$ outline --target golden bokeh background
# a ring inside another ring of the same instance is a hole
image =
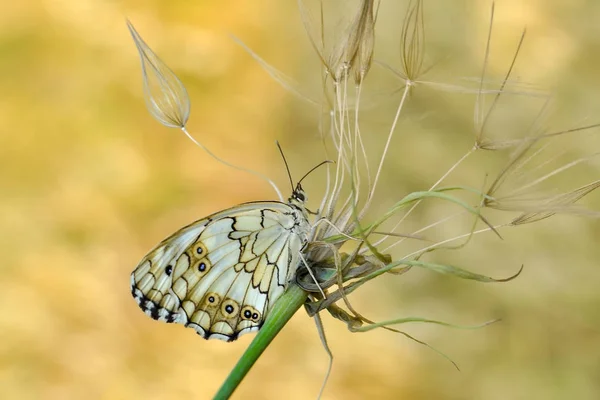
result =
[[[216,2],[158,1],[36,0],[4,2],[0,7],[0,244],[4,258],[0,274],[0,399],[203,399],[212,396],[253,337],[248,335],[233,343],[200,340],[190,329],[154,322],[139,311],[129,292],[129,274],[141,257],[164,237],[193,220],[243,201],[274,198],[268,185],[213,161],[180,133],[157,124],[145,109],[137,53],[124,24],[127,16],[149,44],[185,83],[193,103],[189,131],[216,153],[239,164],[267,173],[286,191],[287,178],[273,141],[280,139],[296,177],[324,158],[317,137],[319,113],[287,92],[229,37],[235,35],[271,64],[295,79],[309,93],[318,94],[318,63],[308,43],[295,3],[271,0]],[[447,254],[452,263],[495,276],[506,276],[525,263],[525,271],[516,281],[492,286],[419,271],[379,279],[352,295],[358,309],[374,319],[419,316],[473,325],[499,316],[504,321],[480,330],[467,331],[424,325],[403,328],[451,356],[461,367],[461,372],[430,350],[387,331],[352,334],[339,321],[323,316],[335,361],[324,399],[597,399],[600,395],[600,258],[598,221],[579,217],[558,216],[541,223],[504,232],[504,242],[490,236],[478,238],[458,256]],[[529,30],[514,79],[551,87],[556,97],[550,126],[556,130],[599,122],[600,5],[592,1],[506,0],[498,3],[489,73],[499,79],[507,69],[523,26]],[[380,203],[387,204],[412,190],[427,188],[473,144],[473,95],[416,89],[409,99],[383,180]],[[312,320],[300,311],[272,344],[236,392],[237,398],[316,398],[328,364]],[[425,3],[427,49],[432,81],[479,76],[489,20],[490,2],[466,1]],[[383,1],[376,57],[397,68],[400,29],[406,3]],[[372,110],[367,142],[379,143],[389,126],[399,97],[391,94],[386,106]],[[568,137],[569,153],[574,159],[600,148],[598,142],[583,136]],[[477,187],[487,167],[484,154],[455,177]],[[512,113],[497,121],[499,131],[510,130],[530,108],[514,104]],[[566,179],[598,180],[600,166],[591,162],[586,174]],[[321,181],[317,174],[306,186],[313,199],[318,198]],[[598,196],[587,199],[588,206],[598,205]],[[337,16],[332,14],[330,29],[336,27]],[[372,74],[387,74],[380,66]]]

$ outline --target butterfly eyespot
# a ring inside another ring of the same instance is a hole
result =
[[[238,304],[233,300],[231,299],[226,299],[223,303],[221,307],[221,312],[228,317],[233,317],[238,314],[239,308]]]
[[[219,304],[221,300],[221,298],[217,293],[211,292],[206,294],[204,298],[202,303],[206,305],[208,307],[214,307],[214,306]]]
[[[168,265],[165,269],[165,274],[166,272],[167,276],[170,276],[173,270],[173,266],[172,265]]]
[[[209,261],[205,258],[202,259],[197,261],[193,266],[193,270],[196,271],[197,276],[202,277],[207,274],[210,270],[211,269],[211,265]]]
[[[205,247],[202,242],[198,242],[194,244],[192,249],[192,253],[194,257],[199,258],[204,257],[204,256],[207,252],[206,248]]]
[[[242,312],[242,318],[246,320],[249,320],[255,322],[259,322],[260,320],[260,313],[254,307],[247,305],[243,307]]]

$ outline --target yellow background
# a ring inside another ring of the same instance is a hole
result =
[[[287,178],[273,141],[281,141],[296,179],[323,158],[317,138],[318,113],[283,90],[228,36],[233,33],[274,66],[292,77],[309,93],[318,94],[319,67],[308,43],[294,2],[266,1],[195,2],[35,0],[0,4],[0,242],[3,258],[0,272],[0,399],[195,399],[211,397],[252,338],[250,334],[233,343],[201,340],[190,329],[156,322],[142,314],[129,294],[129,274],[142,256],[167,235],[191,221],[239,202],[274,198],[268,185],[214,162],[180,133],[160,125],[145,111],[137,53],[126,29],[124,17],[130,18],[142,36],[185,83],[193,103],[189,130],[214,152],[231,161],[269,174],[287,194]],[[484,237],[450,260],[471,270],[503,277],[525,264],[525,273],[514,282],[495,285],[466,282],[417,270],[403,277],[383,277],[352,296],[358,309],[376,320],[417,315],[470,325],[501,316],[504,321],[481,330],[463,331],[434,326],[404,327],[412,334],[449,354],[463,368],[461,373],[430,350],[384,330],[352,335],[339,321],[323,317],[335,361],[324,399],[594,399],[600,396],[600,285],[599,223],[585,218],[560,216],[535,225],[504,231],[505,241]],[[499,79],[507,69],[522,27],[529,29],[515,78],[551,87],[557,95],[551,127],[555,130],[599,122],[600,7],[594,1],[499,1],[489,73]],[[414,89],[406,109],[406,126],[400,127],[383,180],[381,204],[387,204],[412,190],[427,188],[468,148],[472,138],[473,96]],[[315,398],[328,364],[312,321],[300,311],[265,353],[236,393],[238,398]],[[477,1],[447,2],[426,3],[427,66],[433,66],[431,79],[443,80],[479,76],[489,17],[489,3]],[[405,5],[385,1],[376,56],[397,67],[399,34]],[[366,141],[380,144],[392,118],[394,108],[381,108]],[[485,169],[485,153],[456,177],[479,188]],[[590,153],[590,144],[575,135],[567,141],[572,158]],[[317,172],[306,186],[313,200],[319,198],[321,178]],[[599,178],[598,162],[589,165],[587,181]],[[510,130],[513,122],[509,113],[498,129]],[[524,109],[515,104],[516,121]],[[397,104],[398,96],[390,94],[389,104]],[[598,204],[598,196],[588,199],[588,205]],[[371,73],[387,75],[381,67]]]

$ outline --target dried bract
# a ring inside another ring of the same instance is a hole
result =
[[[374,0],[363,0],[360,4],[357,14],[349,25],[341,39],[335,46],[329,55],[326,67],[333,77],[334,81],[338,82],[344,80],[353,70],[356,83],[360,84],[369,70],[371,65],[373,56],[375,27],[377,7]]]
[[[410,2],[404,22],[401,35],[401,44],[402,68],[405,78],[409,81],[414,81],[422,74],[424,47],[424,25],[422,1],[418,0]]]
[[[184,128],[189,118],[190,110],[190,100],[187,92],[183,84],[168,66],[156,55],[144,41],[132,25],[130,21],[126,22],[138,50],[142,67],[143,83],[146,104],[149,111],[160,123],[168,127],[179,128]]]

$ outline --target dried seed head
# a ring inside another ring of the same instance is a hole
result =
[[[367,1],[363,4],[364,26],[362,36],[357,53],[357,61],[354,70],[355,84],[360,85],[370,69],[373,57],[375,33],[375,24],[377,11],[374,8],[373,1]]]
[[[519,225],[543,220],[559,213],[578,214],[595,216],[599,214],[574,204],[579,200],[600,187],[600,181],[595,181],[568,192],[557,194],[549,194],[540,187],[549,180],[579,165],[587,162],[600,155],[599,153],[573,160],[573,161],[550,168],[542,168],[551,165],[549,159],[535,165],[535,159],[545,150],[549,147],[548,140],[553,139],[557,136],[580,130],[571,128],[571,130],[541,135],[523,139],[520,146],[515,150],[506,166],[500,172],[487,190],[483,203],[483,207],[504,211],[515,211],[523,213],[509,223],[512,225]]]
[[[410,81],[414,81],[422,74],[424,47],[424,25],[422,0],[410,1],[407,13],[404,20],[401,37],[401,42],[402,70],[405,77]]]
[[[374,30],[376,18],[376,9],[374,0],[363,0],[355,17],[352,22],[348,27],[341,41],[335,46],[330,55],[326,66],[331,73],[335,81],[340,81],[347,77],[354,70],[355,80],[359,85],[371,66],[374,46]]]
[[[168,127],[181,128],[185,127],[189,117],[190,111],[190,101],[186,89],[180,80],[154,52],[150,48],[143,40],[129,20],[127,25],[138,50],[142,67],[143,83],[146,104],[149,111],[160,123]]]
[[[549,197],[536,206],[533,206],[533,211],[529,212],[525,212],[511,221],[511,225],[518,225],[535,222],[548,218],[558,213],[581,214],[590,216],[599,217],[600,213],[589,210],[583,207],[579,207],[573,204],[600,187],[600,180],[583,186],[569,192]]]

